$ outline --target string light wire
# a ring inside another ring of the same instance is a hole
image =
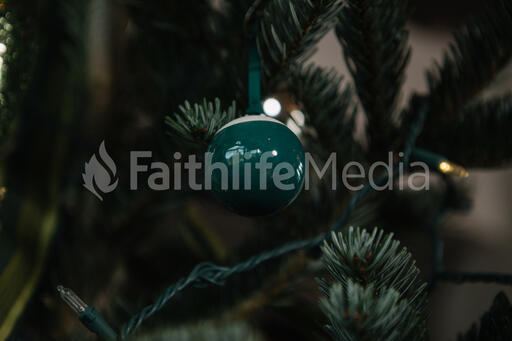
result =
[[[259,265],[267,261],[278,258],[297,250],[314,248],[319,246],[326,240],[330,238],[331,232],[338,230],[344,226],[358,203],[372,188],[369,183],[352,196],[338,219],[331,225],[327,231],[311,239],[291,241],[275,249],[263,252],[231,267],[224,267],[209,263],[201,263],[196,266],[188,276],[182,278],[167,288],[164,292],[154,303],[147,306],[129,320],[121,329],[121,338],[124,338],[138,329],[143,322],[162,309],[170,299],[174,297],[179,293],[189,287],[203,287],[206,285],[214,285],[221,286],[232,275],[250,271]],[[424,123],[427,110],[423,104],[416,121],[412,126],[404,150],[404,166],[407,166],[410,155],[413,151],[415,142],[420,133]],[[376,182],[380,183],[387,180],[389,174],[385,174]]]

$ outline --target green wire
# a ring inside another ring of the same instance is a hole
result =
[[[79,315],[79,320],[92,332],[97,334],[102,340],[109,341],[114,341],[118,340],[118,336],[116,332],[111,328],[98,311],[93,307],[88,306],[84,312]]]
[[[261,102],[261,63],[257,45],[257,38],[256,34],[258,25],[256,23],[253,27],[252,37],[250,41],[248,61],[248,88],[249,106],[245,114],[252,115],[259,115],[263,113],[263,108]]]

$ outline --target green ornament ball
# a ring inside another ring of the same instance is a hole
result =
[[[291,204],[300,193],[304,185],[305,173],[305,154],[301,143],[295,134],[285,125],[279,121],[264,115],[248,115],[232,121],[221,128],[214,137],[208,148],[206,167],[206,172],[211,178],[211,190],[215,198],[227,208],[236,213],[246,216],[264,216],[273,214]]]

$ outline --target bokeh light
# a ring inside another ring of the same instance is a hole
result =
[[[302,132],[302,130],[293,119],[289,118],[286,123],[287,127],[294,133],[296,134],[294,135],[300,136]]]
[[[303,112],[297,109],[291,112],[290,115],[293,119],[297,125],[301,127],[305,125],[305,116]]]
[[[277,116],[281,113],[282,107],[280,102],[275,98],[266,98],[263,104],[263,108],[266,115],[273,117]]]

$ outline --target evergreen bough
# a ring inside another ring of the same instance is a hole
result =
[[[322,248],[323,255],[322,262],[332,277],[333,284],[324,279],[319,280],[321,289],[325,296],[320,301],[320,307],[329,320],[328,328],[335,340],[381,340],[385,341],[400,340],[423,340],[426,336],[425,316],[424,312],[426,295],[425,290],[426,284],[422,284],[418,279],[419,269],[415,266],[415,262],[405,248],[399,249],[400,242],[393,239],[393,234],[385,235],[383,231],[375,228],[372,233],[356,228],[350,227],[347,233],[333,233],[331,241],[325,242]]]
[[[336,28],[336,33],[343,50],[347,66],[353,78],[364,113],[368,121],[367,129],[370,140],[370,152],[375,156],[385,157],[391,136],[395,132],[395,127],[392,123],[397,110],[397,105],[410,55],[410,49],[408,45],[408,31],[405,27],[409,12],[408,7],[410,1],[398,0],[346,0],[346,7],[341,10]]]
[[[233,101],[231,106],[226,110],[222,110],[220,99],[215,99],[215,103],[208,102],[205,98],[202,104],[194,104],[193,106],[187,101],[179,107],[181,113],[176,113],[172,116],[166,117],[166,123],[170,128],[170,135],[179,137],[181,143],[186,143],[193,145],[205,147],[221,127],[240,116],[236,109],[236,103]]]
[[[307,116],[309,124],[318,134],[319,145],[327,151],[342,152],[356,145],[352,138],[355,114],[352,89],[333,71],[303,64],[314,51],[315,44],[335,25],[361,106],[368,121],[369,152],[358,150],[360,159],[379,159],[380,152],[395,149],[417,118],[420,104],[429,112],[418,146],[440,153],[468,167],[501,165],[512,158],[510,134],[511,95],[488,99],[480,96],[510,63],[512,55],[512,4],[511,0],[494,0],[457,33],[442,61],[434,65],[427,74],[428,90],[419,102],[412,100],[409,108],[400,114],[402,134],[396,134],[395,114],[409,54],[406,25],[408,14],[407,1],[395,0],[266,0],[256,37],[265,73],[265,92],[270,93],[285,84]],[[129,65],[136,66],[125,78],[136,98],[127,98],[136,103],[133,108],[148,113],[170,112],[187,98],[179,113],[167,119],[171,134],[190,144],[205,146],[219,128],[239,115],[234,105],[226,110],[221,109],[220,102],[194,104],[202,97],[237,98],[238,105],[244,108],[247,41],[242,29],[244,16],[252,0],[226,0],[230,9],[223,12],[213,7],[211,1],[188,2],[142,1],[125,0],[119,4],[127,9],[131,28]],[[59,180],[64,140],[82,143],[83,139],[69,123],[84,115],[84,103],[88,101],[84,90],[85,6],[77,1],[43,1],[37,6],[25,0],[3,2],[0,13],[4,20],[0,37],[8,47],[3,57],[6,65],[0,99],[0,139],[3,143],[15,117],[19,133],[13,144],[8,173],[21,184],[27,178],[42,179],[28,186],[34,193],[28,198],[42,198],[43,205],[58,200],[45,194],[60,193]],[[334,234],[331,242],[325,244],[323,261],[335,282],[320,281],[325,297],[320,302],[334,338],[344,340],[417,340],[425,337],[425,287],[418,279],[418,271],[410,254],[388,235],[377,229],[372,232],[350,229],[347,234]],[[461,340],[510,340],[510,302],[500,293],[478,329],[475,325]],[[496,282],[503,275],[445,275],[436,278],[446,280]],[[114,138],[124,133],[122,126],[116,126]],[[53,166],[40,168],[32,165],[49,164]],[[75,227],[77,221],[64,214]],[[143,83],[150,91],[139,91]],[[245,263],[247,268],[253,269],[254,263]],[[37,177],[26,173],[35,169]],[[76,13],[67,11],[75,6]]]

